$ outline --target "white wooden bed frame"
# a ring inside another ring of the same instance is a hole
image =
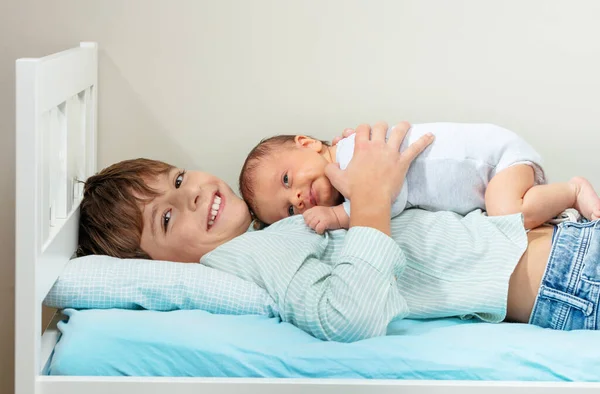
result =
[[[42,330],[41,307],[43,300],[76,248],[78,233],[79,204],[82,188],[76,181],[85,179],[96,171],[96,150],[98,46],[94,43],[81,43],[79,47],[42,58],[16,60],[16,287],[15,390],[16,394],[105,394],[156,393],[181,394],[221,392],[225,394],[243,393],[262,394],[299,393],[325,394],[447,393],[565,393],[599,392],[600,384],[586,383],[553,383],[442,381],[287,379],[191,378],[87,377],[48,376],[46,372],[55,345],[60,337],[54,320],[46,330]]]

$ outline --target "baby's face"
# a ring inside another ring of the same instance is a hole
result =
[[[310,147],[291,147],[287,146],[279,149],[269,156],[260,159],[255,175],[255,208],[257,216],[266,224],[271,224],[286,217],[297,214],[301,214],[308,209],[317,206],[334,206],[340,202],[341,195],[331,184],[325,174],[325,168],[328,162],[321,154]]]

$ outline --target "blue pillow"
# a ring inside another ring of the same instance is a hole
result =
[[[279,315],[275,303],[265,290],[254,283],[224,272],[198,264],[178,263],[150,260],[122,259],[96,255],[73,259],[67,265],[44,300],[44,305],[59,309],[69,308],[82,309],[144,309],[160,311],[166,311],[182,309],[198,309],[217,314],[231,314],[235,315],[250,314],[273,316]]]

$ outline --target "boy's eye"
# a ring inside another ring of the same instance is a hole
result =
[[[179,188],[181,185],[183,181],[185,173],[185,171],[183,171],[179,173],[175,181],[175,188]]]
[[[283,178],[283,182],[286,187],[289,187],[289,179],[287,174],[288,173],[284,174]]]
[[[163,228],[166,233],[167,227],[168,229],[168,224],[170,220],[171,215],[171,211],[169,209],[163,216]]]
[[[290,205],[288,209],[288,214],[289,216],[293,216],[294,214],[294,210],[292,205]]]

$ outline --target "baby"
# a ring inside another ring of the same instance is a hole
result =
[[[547,184],[539,154],[527,143],[513,132],[490,124],[431,123],[412,126],[402,144],[401,151],[426,133],[432,133],[436,139],[411,165],[401,192],[393,204],[391,215],[396,216],[405,209],[413,207],[434,211],[452,211],[464,215],[476,209],[485,210],[490,217],[522,212],[526,229],[534,228],[552,219],[568,208],[574,208],[589,220],[600,218],[600,199],[589,182],[578,176],[565,183]],[[303,214],[307,224],[321,235],[326,230],[349,228],[350,203],[334,188],[325,174],[325,168],[330,163],[337,163],[343,171],[349,163],[354,152],[354,135],[344,139],[334,146],[307,136],[299,135],[280,135],[263,140],[248,154],[240,175],[240,192],[256,218],[266,226],[294,214]]]

